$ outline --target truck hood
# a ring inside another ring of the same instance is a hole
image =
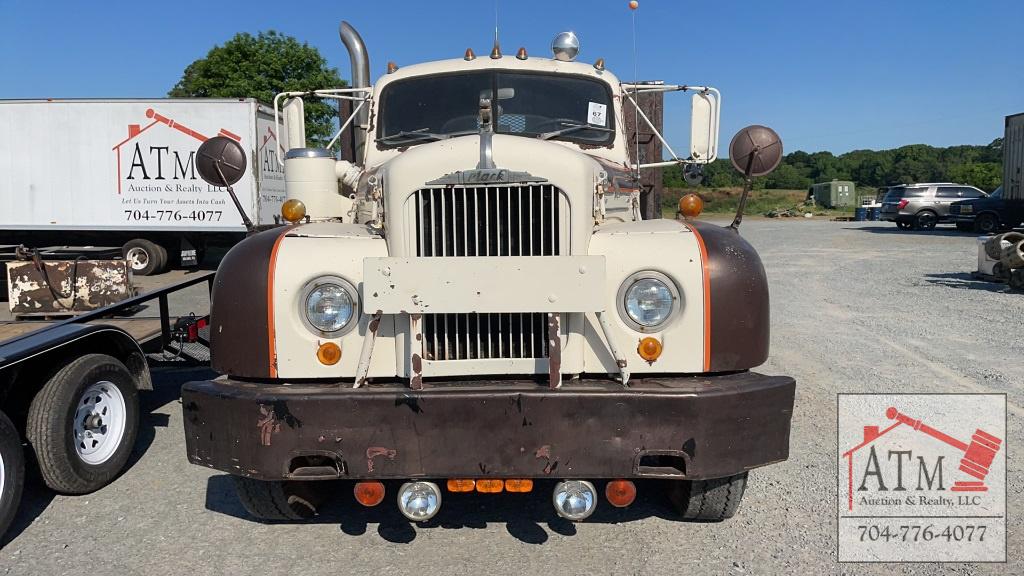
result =
[[[495,167],[515,173],[514,177],[488,183],[480,182],[470,186],[516,186],[517,182],[538,183],[541,179],[560,189],[570,213],[569,230],[582,232],[592,225],[595,187],[606,168],[592,157],[562,145],[533,138],[494,134],[492,142],[492,157]],[[442,187],[446,184],[434,181],[459,172],[474,171],[480,162],[480,136],[475,134],[414,146],[380,166],[377,174],[383,187],[389,246],[393,255],[404,254],[406,245],[404,235],[406,226],[400,223],[414,216],[415,207],[407,201],[418,189]],[[577,234],[573,232],[573,251],[582,249],[589,234]]]
[[[492,141],[492,157],[495,167],[516,172],[525,172],[534,177],[544,179],[572,194],[585,190],[588,195],[592,192],[595,177],[602,169],[601,164],[594,158],[557,143],[532,138],[495,134]],[[383,177],[388,196],[404,195],[424,186],[428,182],[456,172],[476,169],[481,159],[480,136],[473,134],[414,146],[381,165],[378,173]]]

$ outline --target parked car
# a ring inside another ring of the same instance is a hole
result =
[[[966,227],[983,234],[992,234],[1004,229],[1014,228],[1024,224],[1024,204],[1017,202],[1006,202],[1003,197],[1003,187],[1001,186],[991,194],[986,197],[954,202],[950,207],[950,213],[956,220],[958,226]]]
[[[950,183],[918,183],[891,187],[882,202],[881,220],[895,222],[899,229],[931,230],[939,223],[957,221],[949,214],[949,208],[952,203],[960,200],[984,198],[988,194],[972,186]]]

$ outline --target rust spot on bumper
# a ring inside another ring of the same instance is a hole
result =
[[[389,460],[394,460],[397,454],[397,450],[381,447],[371,447],[366,449],[367,465],[367,472],[374,472],[374,459],[380,456],[384,456]]]

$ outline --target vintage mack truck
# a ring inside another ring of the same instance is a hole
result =
[[[503,54],[496,40],[491,53],[403,67],[392,64],[371,88],[366,48],[356,31],[343,21],[339,32],[352,60],[352,86],[277,96],[275,120],[296,147],[282,152],[287,189],[282,226],[253,235],[230,250],[217,271],[212,302],[212,366],[222,377],[184,385],[182,399],[189,461],[235,475],[239,499],[250,514],[260,520],[303,519],[315,514],[325,495],[342,490],[368,508],[389,498],[412,521],[427,521],[458,494],[551,491],[555,513],[573,521],[585,520],[599,505],[629,506],[642,486],[666,484],[684,519],[721,521],[737,512],[750,469],[786,460],[795,387],[793,378],[750,372],[766,360],[769,347],[769,299],[765,272],[753,247],[731,228],[695,220],[700,198],[687,196],[676,219],[642,218],[637,175],[647,168],[679,163],[693,170],[717,157],[720,94],[713,87],[621,82],[602,61],[578,62],[579,40],[571,32],[556,36],[552,58]],[[627,121],[651,124],[636,99],[649,91],[692,94],[691,153],[682,159],[664,142],[671,158],[640,158],[625,128]],[[351,110],[338,135],[351,134],[351,160],[340,160],[328,149],[303,147],[302,98],[335,98]],[[229,139],[213,138],[199,152],[198,169],[213,185],[228,186],[245,171],[245,153]],[[772,132],[746,132],[747,175],[758,174],[757,136]]]

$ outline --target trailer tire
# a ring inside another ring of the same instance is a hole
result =
[[[266,481],[234,476],[236,492],[241,503],[248,514],[260,521],[293,521],[306,520],[315,516],[324,500],[324,492],[312,486],[313,482]]]
[[[122,254],[128,263],[133,273],[142,276],[146,276],[160,273],[166,268],[168,260],[168,254],[165,248],[158,244],[149,240],[141,238],[137,238],[128,241],[122,247]]]
[[[671,481],[669,496],[676,508],[685,520],[700,521],[722,521],[735,515],[741,502],[747,482],[748,472],[727,477],[705,480],[681,481]]]
[[[24,456],[20,439],[17,430],[7,416],[0,412],[0,542],[2,542],[3,536],[12,521],[20,503],[24,480]]]
[[[84,494],[100,489],[111,481],[120,473],[130,457],[138,431],[139,413],[137,386],[129,370],[116,358],[101,354],[87,354],[73,360],[60,369],[32,399],[27,420],[26,436],[35,453],[41,475],[51,489],[64,494]]]

